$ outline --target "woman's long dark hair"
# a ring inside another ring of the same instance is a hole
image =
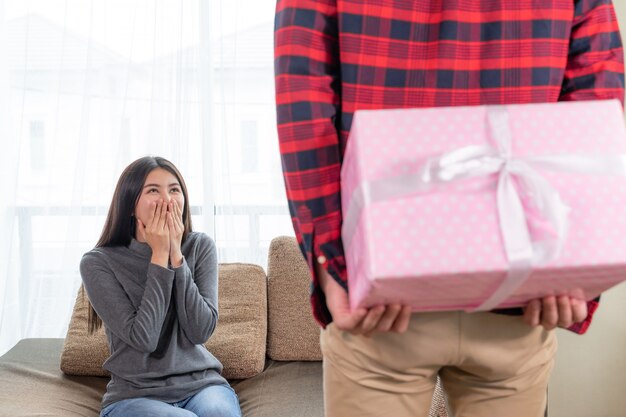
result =
[[[162,168],[175,176],[179,183],[184,197],[184,206],[182,210],[182,217],[184,228],[182,243],[192,230],[192,226],[187,189],[182,176],[176,167],[169,161],[161,157],[146,156],[139,159],[130,164],[122,173],[118,181],[101,235],[95,247],[105,247],[128,246],[136,232],[136,219],[133,215],[147,177],[153,169]],[[90,302],[89,304],[88,323],[88,330],[90,334],[98,330],[102,326],[102,321],[97,315]]]

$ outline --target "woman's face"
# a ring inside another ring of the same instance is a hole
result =
[[[173,200],[177,202],[181,212],[183,211],[185,201],[181,186],[177,179],[173,174],[166,170],[161,168],[156,168],[150,172],[145,181],[138,201],[136,205],[134,215],[146,225],[147,225],[157,203],[161,201],[168,203]]]

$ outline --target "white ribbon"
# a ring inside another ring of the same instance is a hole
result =
[[[509,266],[507,275],[496,291],[474,310],[491,310],[507,299],[529,277],[533,267],[557,259],[567,237],[569,208],[561,199],[558,192],[538,173],[537,169],[589,174],[600,174],[626,176],[626,155],[603,155],[597,156],[575,155],[560,155],[513,157],[508,114],[504,106],[488,106],[487,111],[487,120],[491,137],[496,146],[474,145],[461,148],[427,160],[419,172],[403,176],[361,183],[354,192],[344,218],[342,237],[346,248],[350,246],[362,208],[375,202],[429,191],[436,186],[478,176],[497,175],[497,206],[501,234]],[[534,239],[528,229],[527,216],[518,189],[522,189],[543,218],[550,224],[555,233],[553,238]]]

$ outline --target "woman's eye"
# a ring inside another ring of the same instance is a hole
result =
[[[154,188],[152,188],[147,191],[149,192],[147,193],[158,192],[158,189]]]
[[[173,188],[169,191],[171,192],[178,193],[180,192],[180,189],[178,188]]]

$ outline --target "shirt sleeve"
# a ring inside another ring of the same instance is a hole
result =
[[[277,111],[278,133],[284,177],[292,220],[298,242],[312,273],[311,301],[315,318],[323,327],[333,320],[325,304],[325,298],[314,272],[314,261],[319,263],[347,290],[347,277],[341,235],[341,211],[340,184],[341,154],[338,127],[340,110],[339,87],[338,30],[336,5],[334,0],[309,1],[304,0],[277,0],[275,31],[275,80]]]
[[[570,40],[568,59],[560,97],[561,101],[617,99],[624,105],[624,59],[622,43],[616,16],[613,5],[611,0],[576,0],[574,17]],[[584,334],[590,326],[594,313],[599,305],[600,297],[588,302],[588,315],[585,320],[572,326],[568,330],[580,334]]]
[[[568,59],[560,97],[561,101],[611,99],[619,99],[623,106],[624,100],[624,60],[622,43],[615,12],[611,0],[575,0],[575,11],[570,40]]]
[[[595,299],[587,302],[588,312],[586,319],[581,322],[574,324],[567,329],[578,334],[583,334],[587,331],[590,326],[595,312],[599,306],[600,297]]]
[[[174,286],[175,284],[176,311],[179,323],[189,341],[195,344],[201,344],[208,340],[216,326],[218,318],[218,268],[215,244],[208,236],[201,234],[196,248],[195,260],[192,271],[185,257],[181,266],[174,269],[175,275]]]
[[[135,308],[122,286],[116,278],[114,272],[98,254],[92,251],[84,255],[80,264],[80,271],[86,292],[94,309],[103,322],[106,328],[127,344],[137,350],[146,353],[153,353],[157,348],[161,332],[171,300],[174,272],[154,264],[150,264],[147,272],[146,285],[139,307]]]

